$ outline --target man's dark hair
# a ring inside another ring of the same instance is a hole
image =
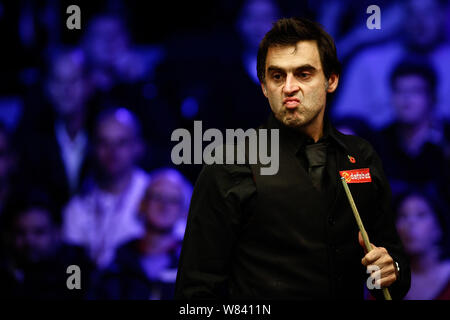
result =
[[[429,87],[430,92],[433,96],[436,94],[437,76],[435,71],[433,67],[429,64],[425,62],[414,59],[409,59],[407,60],[403,60],[395,66],[390,76],[390,83],[391,89],[394,89],[395,83],[396,80],[401,77],[413,75],[418,76],[425,80]]]
[[[312,40],[316,41],[324,74],[327,80],[333,74],[339,75],[341,71],[341,65],[338,59],[335,45],[331,36],[317,23],[304,18],[283,18],[274,23],[270,31],[264,37],[259,46],[257,58],[257,72],[259,80],[263,83],[265,80],[265,68],[268,49],[274,46],[289,46],[294,45],[300,41],[307,41]]]

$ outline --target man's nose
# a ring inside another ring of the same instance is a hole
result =
[[[299,83],[293,74],[287,74],[285,84],[283,88],[283,93],[285,93],[287,95],[291,95],[297,92],[300,88]]]

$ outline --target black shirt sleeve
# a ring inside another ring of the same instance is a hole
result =
[[[209,299],[226,298],[228,291],[228,282],[232,252],[238,236],[239,230],[243,217],[243,206],[256,191],[250,168],[243,165],[211,165],[204,167],[198,178],[191,201],[186,230],[178,271],[175,292],[175,299]]]

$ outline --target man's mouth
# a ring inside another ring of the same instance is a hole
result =
[[[283,99],[283,105],[288,109],[293,109],[297,108],[300,104],[300,100],[298,98],[294,97],[291,97]]]

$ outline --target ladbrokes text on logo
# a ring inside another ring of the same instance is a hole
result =
[[[339,172],[342,178],[343,176],[345,180],[348,183],[365,183],[372,182],[372,181],[369,168],[363,168],[359,169],[349,170]]]

